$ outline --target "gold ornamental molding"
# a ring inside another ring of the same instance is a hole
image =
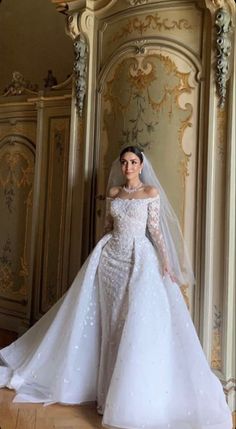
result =
[[[168,18],[161,19],[160,15],[158,13],[151,15],[152,14],[146,15],[142,20],[136,16],[133,18],[129,19],[127,23],[116,33],[110,41],[112,43],[119,40],[123,38],[127,38],[131,34],[136,33],[141,36],[149,29],[160,31],[163,30],[171,30],[175,29],[182,30],[192,30],[192,27],[188,20],[182,18],[177,21],[175,20],[169,21]]]

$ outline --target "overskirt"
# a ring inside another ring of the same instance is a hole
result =
[[[221,383],[211,370],[202,349],[188,310],[178,285],[172,282],[168,276],[162,277],[156,252],[148,238],[144,243],[134,242],[134,251],[133,264],[127,288],[128,298],[128,306],[117,349],[116,357],[107,392],[102,423],[104,427],[128,429],[216,429],[232,429],[231,413],[225,399]],[[47,404],[58,402],[66,404],[79,404],[91,401],[97,401],[97,391],[100,363],[102,330],[99,291],[99,280],[98,271],[101,255],[112,235],[107,233],[99,242],[82,267],[68,291],[34,326],[15,342],[1,351],[0,384],[16,390],[15,402],[41,402]]]

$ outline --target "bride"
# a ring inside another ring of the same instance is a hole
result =
[[[179,287],[180,284],[194,284],[194,278],[177,218],[147,158],[138,148],[132,146],[124,149],[113,164],[109,178],[105,228],[106,233],[96,246],[82,267],[69,290],[32,328],[16,341],[1,351],[0,384],[16,391],[15,402],[32,402],[78,404],[96,400],[98,413],[103,415],[102,425],[108,428],[141,429],[232,429],[231,414],[225,399],[221,384],[208,365]]]

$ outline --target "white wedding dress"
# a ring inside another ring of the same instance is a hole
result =
[[[168,276],[162,277],[161,262],[165,256],[165,246],[158,227],[160,202],[158,197],[143,199],[108,199],[108,226],[111,230],[99,242],[81,269],[67,293],[25,334],[12,344],[1,351],[0,384],[16,390],[15,401],[76,404],[97,400],[99,410],[103,415],[103,427],[134,429],[232,429],[231,415],[220,382],[211,371],[203,352],[187,308],[178,285],[172,282]]]

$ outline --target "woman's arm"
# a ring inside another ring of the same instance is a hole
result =
[[[108,197],[106,199],[105,219],[104,226],[104,234],[109,233],[113,228],[113,219],[110,212],[110,209],[112,198]]]
[[[163,235],[160,228],[160,198],[159,193],[156,198],[148,204],[148,212],[147,227],[150,234],[151,239],[155,247],[158,251],[160,255],[161,259],[163,275],[167,272],[174,281],[174,278],[172,274],[169,260],[165,242]]]

